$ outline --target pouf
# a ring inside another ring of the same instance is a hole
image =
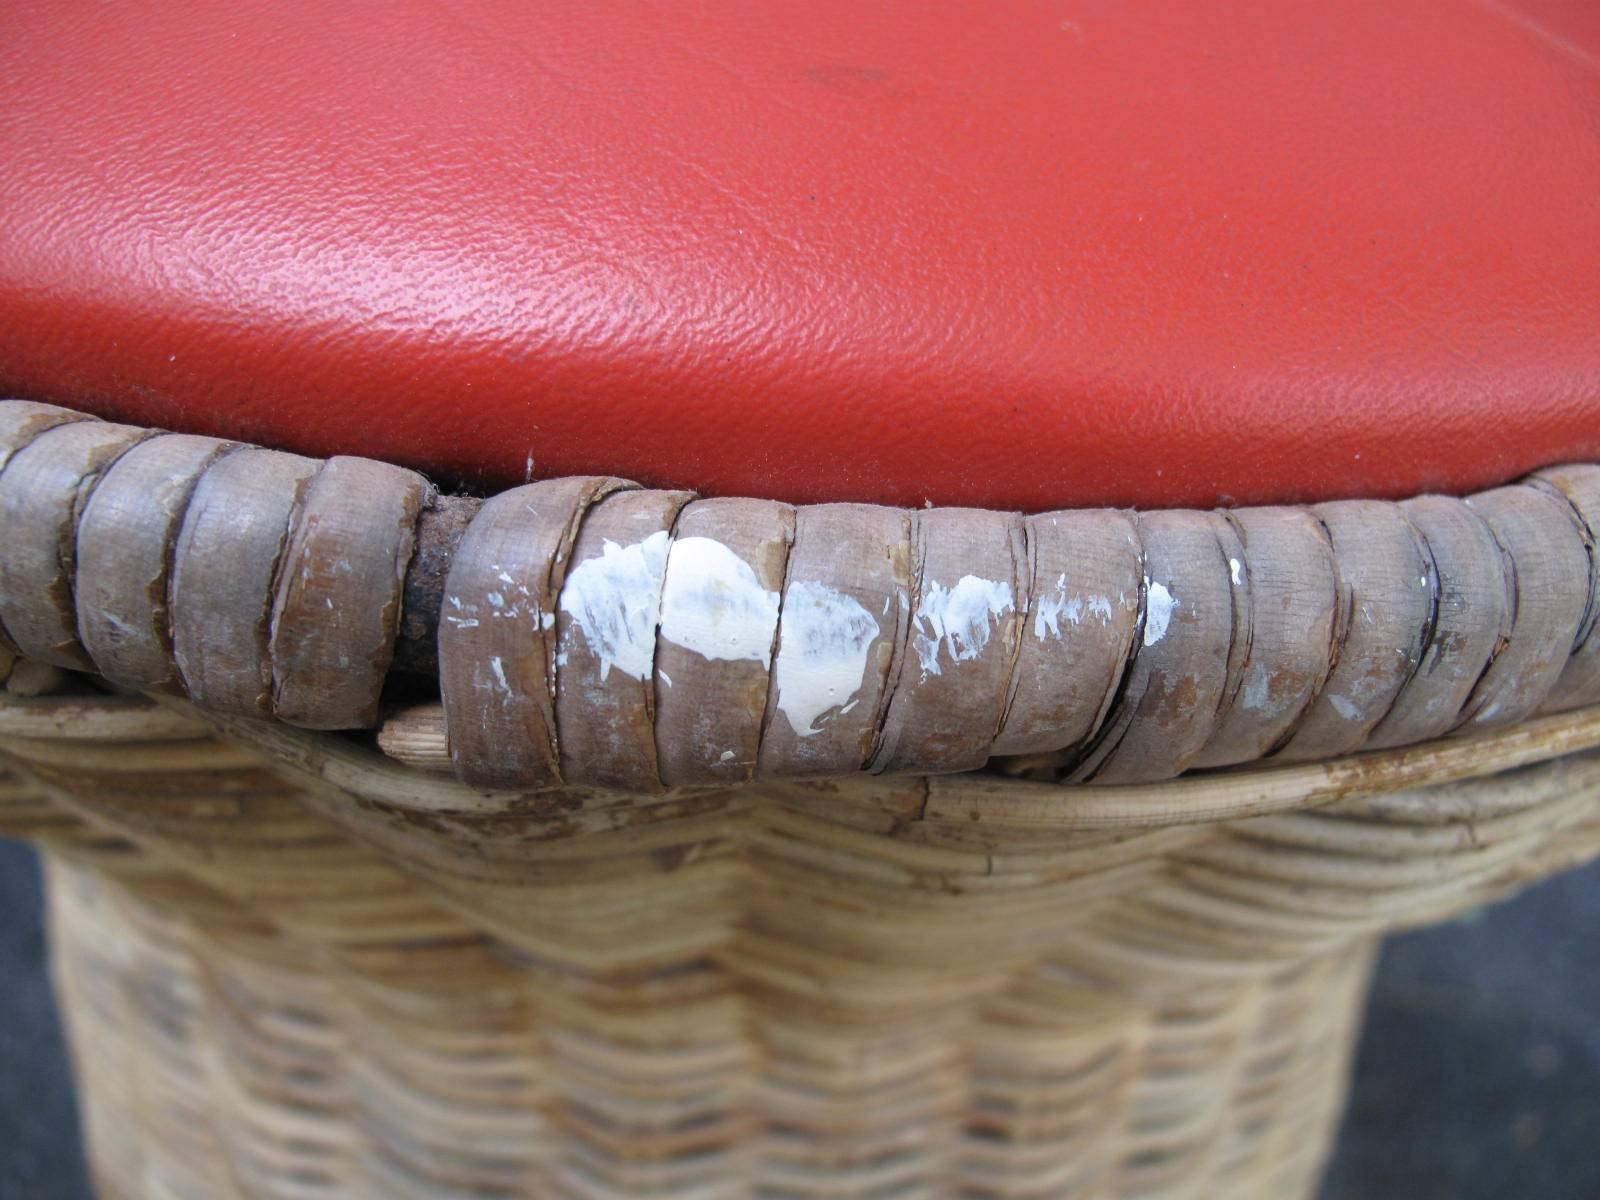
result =
[[[730,6],[160,3],[126,11],[20,4],[0,45],[0,492],[0,830],[46,850],[57,985],[71,1036],[96,1187],[106,1197],[1311,1197],[1334,1131],[1374,945],[1600,854],[1600,28],[1587,5],[1046,4]]]

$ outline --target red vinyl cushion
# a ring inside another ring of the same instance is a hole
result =
[[[607,472],[719,494],[1044,508],[1077,504],[1202,505],[1472,489],[1556,460],[1600,457],[1600,8],[1593,0],[1226,0],[669,2],[157,0],[128,4],[10,0],[0,41],[0,388],[135,421],[257,440],[310,453],[362,452],[486,487],[566,472]]]

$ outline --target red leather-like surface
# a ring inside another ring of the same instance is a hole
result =
[[[1591,0],[1226,0],[1011,0],[961,4],[876,0],[646,2],[166,0],[121,5],[11,0],[0,33],[0,386],[127,419],[259,440],[303,452],[361,452],[491,486],[549,474],[602,471],[724,494],[1012,506],[1213,504],[1475,488],[1558,459],[1600,458],[1600,7]]]

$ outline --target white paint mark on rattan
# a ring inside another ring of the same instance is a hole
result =
[[[937,582],[931,582],[919,602],[913,624],[912,646],[918,656],[923,676],[941,673],[941,652],[947,653],[953,663],[975,659],[983,652],[991,637],[993,625],[1015,608],[1010,584],[965,574],[952,588],[947,589]]]
[[[446,596],[446,602],[454,612],[447,612],[442,614],[442,620],[449,623],[453,628],[464,630],[477,628],[480,623],[476,617],[465,615],[469,612],[476,614],[476,606],[464,606],[460,596]]]
[[[1061,639],[1063,635],[1061,623],[1063,617],[1072,625],[1080,624],[1084,610],[1084,600],[1080,597],[1068,597],[1067,577],[1064,573],[1059,575],[1051,593],[1040,596],[1036,606],[1033,626],[1035,638],[1041,641],[1051,638]]]
[[[1239,559],[1229,557],[1228,561],[1230,569],[1230,577],[1234,586],[1242,586],[1242,580],[1241,571],[1242,565]]]
[[[1166,634],[1178,602],[1165,585],[1158,582],[1151,582],[1147,576],[1145,580],[1147,596],[1147,613],[1143,641],[1145,647],[1153,646],[1162,640]]]
[[[797,735],[807,737],[824,731],[828,714],[852,704],[864,681],[871,647],[879,632],[878,622],[857,600],[824,583],[805,580],[792,583],[785,598],[776,664],[777,706]]]
[[[763,588],[753,568],[724,544],[705,537],[686,537],[671,544],[662,592],[660,636],[709,660],[754,661],[769,669],[780,610],[779,593]]]
[[[625,547],[608,539],[603,542],[601,554],[578,564],[568,575],[560,595],[559,606],[582,631],[590,651],[599,659],[602,682],[614,668],[641,682],[649,676],[654,658],[656,624],[660,615],[662,584],[672,540],[666,531],[658,531],[639,542]]]

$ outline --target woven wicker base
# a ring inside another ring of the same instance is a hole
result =
[[[384,987],[326,970],[315,949],[283,937],[218,934],[136,898],[92,872],[57,861],[50,867],[58,982],[79,1064],[95,1174],[105,1197],[339,1196],[1248,1197],[1289,1200],[1310,1194],[1335,1121],[1370,949],[1366,941],[1256,982],[1202,985],[1150,1007],[1097,1004],[1060,972],[1036,971],[1014,1002],[969,1020],[962,1044],[876,1031],[813,1030],[816,1054],[874,1064],[874,1070],[828,1091],[787,1078],[780,1059],[764,1071],[747,1027],[674,1036],[666,1029],[590,1029],[526,1005]]]
[[[1290,1198],[1309,1194],[1337,1114],[1364,975],[1376,935],[1491,899],[1600,852],[1600,757],[1591,751],[1600,714],[1573,714],[1486,739],[1169,784],[1035,798],[1030,785],[991,777],[764,786],[701,794],[493,797],[389,763],[375,750],[262,724],[206,723],[186,706],[84,694],[0,702],[0,829],[50,851],[60,986],[77,1054],[95,1168],[106,1197],[993,1197]]]

